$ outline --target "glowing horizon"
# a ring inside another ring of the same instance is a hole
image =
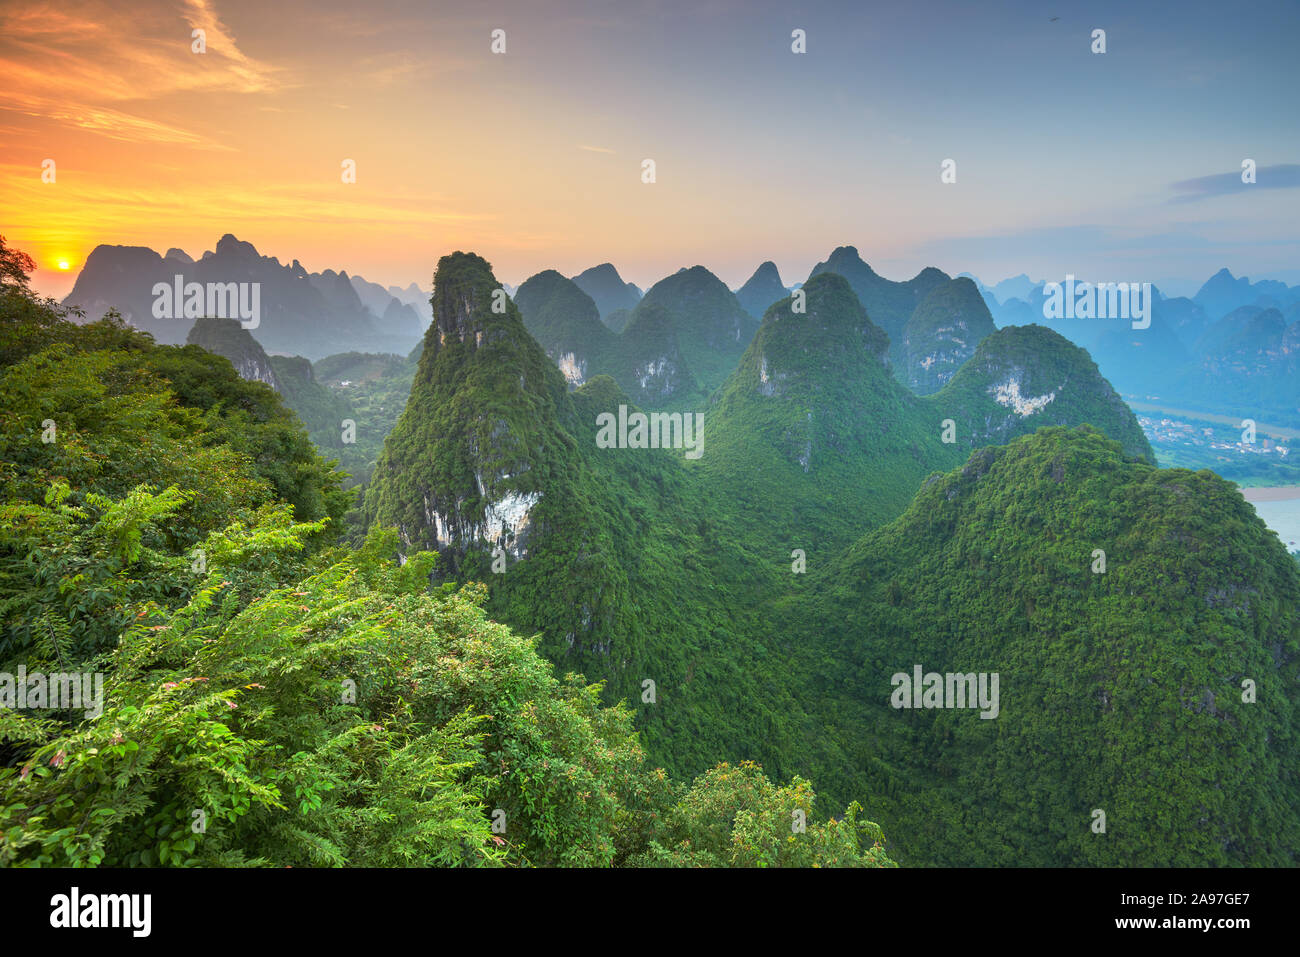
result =
[[[196,258],[226,232],[310,271],[340,268],[384,285],[428,287],[437,258],[457,249],[477,251],[512,285],[548,267],[570,276],[607,260],[643,289],[683,266],[703,264],[734,288],[769,258],[790,285],[839,245],[852,245],[882,275],[904,280],[928,265],[994,282],[1006,277],[1205,278],[1222,265],[1253,277],[1300,272],[1299,130],[1290,122],[1299,69],[1290,51],[1300,18],[1293,4],[1261,4],[1241,18],[1182,3],[1135,12],[1122,3],[1090,4],[1085,18],[1065,5],[1057,22],[1028,1],[990,12],[944,3],[874,10],[833,2],[795,11],[774,3],[631,5],[615,15],[590,2],[423,11],[403,3],[258,5],[244,0],[142,0],[127,19],[106,2],[31,5],[0,14],[1,234],[37,261],[36,288],[63,296],[91,250],[99,244],[181,248]],[[1245,156],[1258,161],[1261,179],[1252,190],[1222,190],[1212,184],[1236,171]],[[1090,52],[1089,33],[1098,25],[1109,31],[1105,55]],[[957,159],[957,183],[940,183],[940,163]],[[806,30],[807,53],[790,50],[794,28]],[[506,30],[506,53],[491,52],[493,29]],[[640,181],[645,158],[656,160],[656,183]],[[342,183],[341,163],[356,161],[356,183]],[[191,50],[197,29],[205,30],[206,52]],[[42,181],[44,161],[54,160],[54,182]]]

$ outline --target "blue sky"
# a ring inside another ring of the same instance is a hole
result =
[[[1219,268],[1300,282],[1299,3],[1026,3],[526,2],[510,3],[139,0],[126,20],[101,0],[37,3],[0,10],[0,65],[11,79],[0,93],[0,202],[11,244],[74,268],[96,242],[183,247],[196,257],[226,231],[309,269],[346,268],[376,281],[426,284],[438,257],[456,248],[481,252],[510,283],[552,266],[570,275],[606,259],[643,287],[684,265],[705,264],[734,287],[769,258],[790,284],[838,245],[851,244],[884,275],[906,279],[928,264],[984,278],[1087,276],[1109,281],[1202,280]],[[213,34],[207,56],[192,56],[187,38],[196,23]],[[60,159],[57,190],[32,175],[45,156]],[[1246,157],[1258,163],[1258,183],[1233,189]],[[357,184],[339,188],[339,161],[358,161]],[[506,30],[507,54],[491,54],[488,35]],[[807,53],[791,53],[791,30],[806,30]],[[944,159],[956,161],[956,183],[939,182]],[[1107,53],[1090,52],[1096,28],[1105,29]],[[645,158],[655,159],[657,181],[640,182]]]

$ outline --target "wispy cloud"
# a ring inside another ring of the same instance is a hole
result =
[[[235,39],[221,21],[212,3],[207,0],[185,0],[185,17],[192,29],[205,31],[207,50],[226,60],[227,80],[233,80],[238,92],[266,92],[276,87],[273,68],[249,57],[240,49]]]
[[[1241,171],[1205,176],[1172,183],[1170,188],[1182,194],[1169,201],[1175,203],[1190,202],[1214,196],[1242,193],[1257,189],[1279,189],[1300,187],[1300,164],[1282,164],[1272,166],[1258,167],[1256,171],[1256,182],[1252,184],[1243,183]]]
[[[614,154],[617,152],[612,149],[603,147],[580,144],[578,148],[585,151],[606,154]]]
[[[98,2],[51,4],[36,3],[17,11],[0,13],[0,72],[7,78],[0,88],[0,107],[121,140],[181,144],[202,148],[222,148],[206,137],[155,114],[153,104],[174,93],[267,93],[284,87],[283,72],[244,53],[209,0],[185,0],[181,9],[170,3],[142,0],[126,22],[112,5]],[[205,30],[206,54],[192,53],[191,31]]]

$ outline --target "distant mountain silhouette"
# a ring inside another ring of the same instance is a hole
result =
[[[602,321],[607,321],[611,313],[623,309],[632,310],[640,300],[642,295],[641,290],[633,284],[624,282],[613,265],[608,262],[588,269],[573,278],[578,287],[596,303]]]
[[[258,283],[259,314],[255,325],[245,326],[267,352],[304,355],[310,359],[344,351],[407,352],[419,341],[423,328],[417,311],[390,296],[387,304],[378,298],[377,285],[361,282],[367,301],[363,301],[347,272],[308,273],[296,259],[287,266],[274,257],[261,256],[252,245],[227,233],[196,262],[180,249],[169,249],[166,258],[146,247],[98,245],[91,253],[64,304],[84,308],[88,322],[115,308],[131,324],[150,333],[161,344],[184,344],[197,316],[185,317],[180,303],[175,305],[167,319],[155,315],[155,284],[173,287],[177,275],[184,284]]]
[[[789,293],[782,283],[777,268],[773,262],[767,261],[760,265],[747,282],[736,291],[736,297],[746,311],[756,320],[761,321],[768,307],[773,303],[785,298]]]

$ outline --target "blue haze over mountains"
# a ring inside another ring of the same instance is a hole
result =
[[[843,274],[871,319],[890,336],[890,363],[897,379],[923,394],[940,388],[994,326],[1044,324],[1089,352],[1103,374],[1123,395],[1199,410],[1258,418],[1289,427],[1300,423],[1300,286],[1270,279],[1254,280],[1222,269],[1204,281],[1192,296],[1166,295],[1154,285],[1150,328],[1134,329],[1120,319],[1051,319],[1044,317],[1044,281],[1021,274],[988,286],[968,272],[954,278],[933,266],[902,282],[881,277],[852,246],[841,246],[810,271]],[[99,246],[92,252],[64,304],[82,307],[91,321],[112,306],[162,343],[183,344],[194,320],[153,318],[152,285],[182,275],[186,282],[262,282],[263,315],[252,336],[271,354],[302,355],[312,361],[343,352],[408,354],[430,323],[429,292],[416,284],[386,287],[332,268],[309,274],[296,259],[286,265],[228,234],[197,260],[175,247],[162,255],[143,247]],[[590,351],[602,352],[595,365],[623,371],[615,377],[641,401],[703,395],[715,389],[754,333],[766,309],[802,284],[786,284],[774,262],[766,261],[733,293],[703,266],[682,269],[658,283],[649,297],[606,262],[573,276],[572,283],[592,305],[562,307],[591,312],[613,335],[576,331],[543,344],[557,362],[568,356],[577,369]],[[952,312],[950,323],[916,315],[925,297],[957,281],[974,283],[992,324],[970,297]],[[719,328],[707,333],[695,321],[675,321],[651,308],[666,296],[668,312],[692,310],[691,296],[711,297]],[[721,350],[715,367],[695,372],[678,347],[698,334]],[[700,289],[678,293],[669,288],[690,281],[691,276]],[[585,375],[569,376],[576,386]]]

